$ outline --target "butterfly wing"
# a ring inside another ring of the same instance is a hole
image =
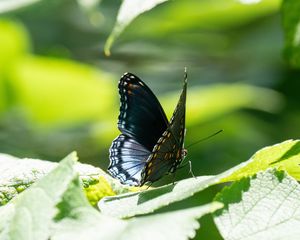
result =
[[[151,151],[148,150],[132,138],[129,137],[123,134],[121,134],[113,141],[109,151],[110,155],[110,164],[108,168],[108,172],[114,177],[119,179],[122,184],[135,185],[135,186],[140,185],[141,175],[142,169],[144,168],[147,159]]]
[[[185,128],[185,118],[186,102],[187,76],[185,72],[184,80],[184,84],[182,92],[178,103],[170,121],[169,126],[159,139],[152,152],[147,160],[145,167],[142,172],[142,176],[141,185],[147,182],[153,182],[161,178],[165,173],[169,172],[174,173],[183,159],[182,153],[183,149],[184,142]]]
[[[130,73],[125,73],[120,80],[119,85],[119,91],[121,100],[120,113],[118,123],[118,127],[121,132],[127,136],[131,137],[151,151],[164,131],[167,129],[168,121],[166,116],[158,100],[151,90],[136,76]]]
[[[110,148],[110,164],[107,171],[114,177],[119,179],[121,183],[131,185],[140,185],[141,177],[141,173],[152,150],[160,137],[167,128],[168,120],[158,100],[149,88],[136,76],[130,73],[125,73],[120,80],[119,85],[119,91],[121,104],[120,107],[120,114],[118,120],[118,127],[122,134],[117,137],[113,142]]]

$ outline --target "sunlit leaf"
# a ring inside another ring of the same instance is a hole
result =
[[[253,155],[250,160],[246,162],[244,167],[242,167],[231,175],[221,180],[225,182],[238,180],[244,177],[250,176],[260,171],[268,169],[270,167],[275,167],[286,171],[292,176],[298,180],[300,180],[300,166],[299,168],[300,160],[300,144],[299,140],[289,140],[272,146],[266,147],[260,150]]]
[[[126,220],[122,220],[105,215],[98,212],[88,204],[81,190],[79,181],[74,180],[63,196],[62,200],[58,205],[59,212],[56,217],[56,221],[53,227],[53,233],[51,239],[56,240],[73,240],[95,239],[124,240],[128,239],[137,240],[143,236],[143,239],[164,239],[169,238],[177,240],[186,239],[195,235],[195,230],[199,228],[198,219],[205,214],[213,212],[223,206],[222,204],[215,202],[205,205],[193,208],[164,213]]]
[[[199,30],[203,29],[220,30],[226,30],[246,25],[262,17],[276,13],[280,8],[281,0],[214,0],[216,1],[204,0],[200,1],[194,0],[188,1],[170,1],[167,6],[162,9],[157,13],[146,15],[139,19],[133,22],[128,30],[129,34],[133,39],[146,37],[149,39],[162,39],[165,37],[173,36],[173,38],[182,37],[182,32],[186,32],[190,29],[198,29],[197,33],[202,34]],[[205,31],[204,38],[208,38],[210,33],[206,32]],[[198,41],[197,40],[196,34],[190,40]],[[223,40],[213,45],[224,44],[224,40]],[[202,44],[197,41],[197,44],[191,46],[198,46]],[[219,38],[214,36],[213,41]],[[184,41],[190,41],[186,37]],[[226,34],[225,39],[227,40],[228,34]],[[239,22],[235,20],[239,18]],[[176,34],[175,36],[171,34]]]
[[[75,239],[79,240],[83,240],[87,238],[92,239],[128,240],[126,239],[139,240],[143,235],[143,239],[148,240],[154,239],[163,240],[169,238],[179,240],[184,240],[195,236],[195,230],[200,227],[197,220],[203,215],[214,211],[222,206],[217,203],[213,203],[199,207],[171,212],[126,220],[121,220],[97,213],[94,209],[79,209],[75,212],[76,216],[75,218],[65,219],[57,225],[57,230],[52,239],[57,240],[71,240]]]
[[[99,209],[104,213],[116,217],[130,217],[143,214],[150,213],[162,207],[167,206],[172,203],[177,202],[192,196],[196,193],[201,191],[212,185],[217,183],[223,178],[231,174],[242,166],[243,166],[243,163],[219,175],[213,176],[200,176],[195,178],[191,178],[179,181],[173,184],[169,184],[164,186],[148,190],[135,193],[124,194],[116,196],[110,197],[106,197],[101,200],[98,205]]]
[[[60,211],[59,218],[54,226],[53,240],[94,239],[124,240],[129,239],[136,240],[141,239],[142,235],[144,240],[157,239],[166,239],[168,238],[177,240],[186,239],[195,235],[195,230],[199,228],[199,224],[197,220],[203,215],[214,211],[222,207],[222,204],[218,203],[212,203],[198,207],[171,212],[124,220],[113,218],[107,215],[101,214],[86,204],[81,194],[78,190],[74,189],[75,184],[65,196],[64,200],[59,205]]]
[[[128,239],[132,239],[139,240],[143,235],[143,239],[148,240],[156,239],[163,240],[167,239],[182,240],[193,238],[195,237],[195,230],[201,227],[196,219],[198,219],[202,216],[208,213],[211,213],[218,209],[222,207],[222,204],[216,202],[193,208],[158,214],[143,217],[135,218],[131,219],[125,232],[121,239],[125,240]]]
[[[149,213],[169,204],[188,198],[194,194],[203,190],[212,185],[222,182],[226,182],[239,180],[244,177],[251,176],[260,171],[265,170],[270,167],[275,167],[286,170],[295,176],[299,177],[300,165],[300,144],[298,140],[294,141],[290,140],[276,145],[264,148],[256,153],[251,159],[236,166],[216,176],[202,176],[195,178],[186,179],[178,182],[153,189],[136,193],[129,193],[117,196],[103,198],[98,205],[102,212],[109,215],[120,217],[129,217]]]
[[[168,0],[123,0],[122,4],[119,10],[116,22],[112,32],[108,38],[105,45],[104,50],[105,53],[108,57],[110,54],[110,49],[112,45],[115,40],[121,33],[136,17],[145,12],[150,10],[159,4],[164,2]]]
[[[216,200],[224,203],[224,208],[216,212],[214,219],[221,234],[225,240],[248,239],[246,240],[275,239],[298,239],[300,232],[299,226],[300,224],[300,187],[296,180],[290,177],[284,172],[279,172],[272,170],[260,173],[250,179],[244,179],[223,190],[216,198]]]
[[[66,191],[61,202],[58,205],[59,212],[55,219],[55,222],[53,226],[52,236],[51,239],[62,240],[75,239],[79,240],[82,239],[115,239],[115,237],[120,236],[121,233],[126,226],[126,224],[121,220],[102,215],[95,209],[91,207],[85,198],[81,189],[78,181],[74,181],[69,187],[68,191]]]
[[[291,66],[295,67],[296,68],[300,68],[300,14],[299,16],[300,8],[300,1],[296,0],[284,0],[282,5],[283,25],[285,37],[285,55],[289,62]]]
[[[48,239],[50,234],[50,230],[52,219],[56,213],[55,208],[56,204],[60,201],[62,196],[67,189],[69,185],[77,175],[73,167],[76,160],[76,156],[72,154],[67,157],[52,171],[46,176],[37,182],[29,189],[21,194],[7,205],[0,208],[0,239],[15,240],[24,240],[22,239],[39,240]]]
[[[34,183],[46,175],[56,167],[57,167],[57,163],[35,159],[21,159],[5,154],[0,154],[0,206],[5,204]],[[130,191],[131,188],[122,185],[117,181],[113,179],[102,170],[87,164],[76,163],[74,167],[80,178],[88,198],[95,205],[102,197],[112,195],[118,194]]]

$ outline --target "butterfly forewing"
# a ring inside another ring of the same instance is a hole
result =
[[[167,127],[168,122],[165,114],[158,100],[149,88],[136,76],[130,73],[125,73],[121,78],[119,83],[120,105],[120,112],[118,120],[118,127],[122,134],[117,137],[113,142],[110,148],[110,164],[108,170],[112,176],[119,179],[121,183],[132,185],[140,185],[141,173],[152,150],[157,141]]]
[[[122,133],[133,138],[138,142],[144,146],[150,151],[151,151],[159,138],[167,128],[168,120],[157,98],[147,86],[136,76],[130,73],[125,73],[120,80],[119,85],[119,91],[121,100],[120,113],[118,123],[118,127]]]
[[[146,165],[142,172],[142,178],[141,183],[142,185],[147,182],[153,182],[161,178],[165,173],[169,172],[173,173],[181,162],[183,158],[183,154],[182,154],[184,142],[185,128],[185,120],[186,98],[187,79],[185,74],[184,80],[184,84],[182,92],[179,101],[173,114],[167,129],[166,130],[159,139],[147,161]]]

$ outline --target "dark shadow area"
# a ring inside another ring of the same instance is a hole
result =
[[[171,184],[164,186],[152,189],[139,192],[129,193],[127,194],[110,197],[104,201],[108,202],[116,200],[116,199],[121,200],[132,197],[138,195],[138,200],[137,205],[142,204],[150,200],[152,200],[165,194],[168,193],[172,192],[176,184],[175,182],[175,184]]]
[[[224,206],[223,208],[216,211],[215,214],[216,216],[222,215],[223,211],[228,209],[229,204],[238,203],[242,200],[242,196],[243,192],[247,192],[249,190],[250,186],[250,178],[244,178],[239,181],[234,183],[230,186],[223,188],[223,190],[219,193],[216,196],[214,200],[220,202],[224,204]],[[255,177],[256,176],[252,177],[255,178]]]
[[[176,184],[175,182],[175,184],[171,184],[161,187],[145,191],[139,193],[139,197],[138,202],[137,204],[141,204],[153,199],[157,197],[161,197],[164,194],[172,192]]]
[[[185,199],[184,200],[172,203],[169,205],[161,208],[154,212],[156,213],[161,213],[186,209],[194,207],[197,207],[206,204],[211,203],[216,195],[224,186],[224,184],[220,184],[222,185],[214,185],[207,188],[197,193],[192,196]]]
[[[121,194],[121,195],[114,196],[110,196],[104,200],[106,201],[104,202],[108,202],[116,200],[120,200],[125,199],[130,197],[135,196],[141,193],[138,192],[134,192],[134,193]]]
[[[200,225],[200,229],[197,230],[195,240],[209,239],[212,240],[223,240],[223,239],[218,230],[213,220],[213,218],[212,214],[208,214],[204,216],[199,220]]]
[[[177,202],[172,203],[169,205],[161,208],[157,210],[153,213],[145,214],[148,215],[157,214],[170,212],[179,210],[183,210],[211,203],[217,194],[226,184],[222,184],[216,185],[211,186],[200,192],[199,192],[192,196],[184,200]],[[193,239],[206,239],[221,240],[222,238],[217,229],[212,217],[212,214],[207,214],[202,217],[199,221],[200,225],[200,229],[196,230],[196,237]]]

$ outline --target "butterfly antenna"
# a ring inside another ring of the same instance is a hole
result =
[[[188,148],[201,142],[211,138],[216,135],[222,132],[224,130],[220,130],[216,132],[209,136],[199,140],[187,146],[186,148]]]

